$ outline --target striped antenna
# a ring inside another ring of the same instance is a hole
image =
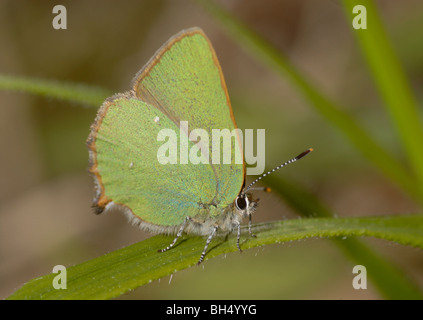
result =
[[[259,181],[264,177],[278,170],[287,165],[297,161],[305,156],[313,150],[314,149],[310,148],[309,149],[303,152],[297,156],[282,164],[278,166],[264,174],[259,177],[250,184],[241,194],[241,196],[242,196],[251,189],[251,187]]]

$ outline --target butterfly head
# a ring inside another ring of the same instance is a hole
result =
[[[258,203],[259,199],[253,199],[251,194],[249,193],[245,193],[241,192],[237,197],[234,202],[235,207],[239,215],[243,218],[253,215],[251,214],[256,210]]]

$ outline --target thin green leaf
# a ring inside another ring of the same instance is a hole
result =
[[[40,96],[52,98],[79,103],[95,107],[99,107],[103,102],[105,98],[112,95],[112,93],[102,88],[79,84],[34,78],[22,77],[0,74],[0,90],[17,91],[34,94]]]
[[[175,248],[164,253],[156,252],[171,241],[172,237],[164,236],[155,236],[148,239],[81,264],[67,268],[67,290],[58,290],[53,288],[52,282],[56,274],[50,274],[30,281],[11,295],[8,299],[106,299],[113,298],[152,281],[194,265],[197,261],[204,245],[204,239],[200,237],[191,237],[182,239]],[[309,238],[334,237],[369,236],[394,241],[401,244],[423,248],[423,215],[415,215],[369,218],[344,218],[340,219],[328,218],[300,219],[275,222],[256,225],[253,230],[257,237],[245,239],[242,244],[243,250],[264,245]],[[217,238],[211,243],[207,259],[226,253],[237,251],[233,235],[226,241],[222,238]],[[404,298],[422,298],[420,292],[416,289]]]
[[[384,106],[387,110],[396,129],[408,159],[417,179],[420,183],[420,190],[423,190],[423,154],[422,142],[423,142],[423,128],[418,109],[418,105],[407,79],[404,71],[395,53],[385,30],[377,9],[373,1],[343,0],[345,11],[347,16],[350,21],[357,17],[358,13],[353,13],[353,8],[358,5],[364,6],[367,13],[367,29],[351,29],[358,42],[359,46],[368,65],[371,74],[382,98],[385,102]]]
[[[212,1],[206,0],[195,0],[200,4],[225,27],[225,31],[229,32],[234,40],[247,47],[248,51],[256,55],[259,60],[265,63],[273,70],[283,77],[289,79],[292,83],[317,111],[342,133],[359,151],[388,177],[397,183],[420,201],[423,197],[419,186],[414,179],[402,166],[397,159],[396,159],[379,145],[354,119],[323,94],[304,77],[289,61],[282,52],[277,49],[271,44],[251,30],[230,13],[221,8]]]

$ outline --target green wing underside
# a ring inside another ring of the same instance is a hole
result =
[[[206,219],[208,215],[216,215],[233,201],[239,190],[239,174],[237,170],[232,170],[232,175],[227,177],[236,187],[228,183],[221,194],[216,194],[216,177],[211,165],[207,164],[160,164],[157,158],[157,151],[164,142],[157,140],[157,134],[162,128],[171,129],[178,133],[180,129],[159,110],[137,99],[117,98],[109,107],[106,115],[103,119],[96,138],[97,164],[101,177],[106,196],[116,203],[125,205],[137,216],[147,222],[158,225],[167,226],[176,225],[182,223],[186,216],[195,216]],[[203,209],[215,199],[218,206],[208,210]],[[194,144],[189,141],[189,150]],[[161,120],[156,122],[157,116]]]
[[[98,130],[96,144],[98,170],[102,180],[106,196],[116,203],[129,207],[134,214],[143,220],[156,225],[169,226],[181,224],[187,216],[205,218],[222,213],[225,208],[233,202],[240,191],[244,180],[244,164],[234,164],[235,153],[242,149],[238,139],[232,139],[232,164],[160,164],[157,158],[158,148],[164,143],[157,140],[157,134],[163,128],[175,130],[180,142],[179,121],[188,121],[189,130],[200,128],[206,130],[211,140],[213,129],[228,129],[232,131],[235,127],[223,77],[213,49],[200,29],[190,29],[171,38],[158,52],[134,80],[135,98],[124,96],[116,98],[109,107]],[[210,140],[209,148],[210,160],[212,157],[212,144]],[[194,146],[193,142],[189,142],[188,149]]]

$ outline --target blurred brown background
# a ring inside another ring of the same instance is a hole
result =
[[[0,0],[0,73],[74,82],[103,87],[115,92],[127,91],[134,75],[169,37],[185,28],[196,26],[202,27],[215,46],[226,80],[239,128],[266,128],[266,168],[271,168],[309,147],[316,150],[309,158],[279,173],[301,185],[327,203],[338,216],[391,214],[418,212],[418,207],[401,190],[380,175],[301,98],[289,83],[267,68],[225,34],[221,26],[193,1],[184,0],[102,1],[12,1]],[[0,298],[5,298],[25,282],[51,272],[54,265],[73,265],[152,236],[129,225],[121,214],[94,216],[90,207],[94,186],[87,172],[88,154],[84,144],[97,109],[14,92],[0,92]],[[398,143],[355,43],[341,6],[336,0],[231,0],[218,2],[289,56],[292,62],[320,88],[349,111],[390,151],[399,152]],[[202,299],[310,299],[379,299],[377,292],[370,283],[367,290],[354,290],[351,284],[354,262],[350,261],[328,240],[317,239],[263,247],[212,259],[199,268],[191,268],[145,286],[122,297],[142,299]],[[423,2],[416,0],[377,2],[389,34],[418,97],[422,102],[423,64],[423,43],[420,38],[423,25]],[[421,250],[373,239],[365,241],[405,270],[422,286],[423,256]],[[264,194],[254,218],[255,222],[294,218],[292,211],[274,194]],[[53,6],[62,3],[67,9],[68,30],[56,30],[52,28]]]

